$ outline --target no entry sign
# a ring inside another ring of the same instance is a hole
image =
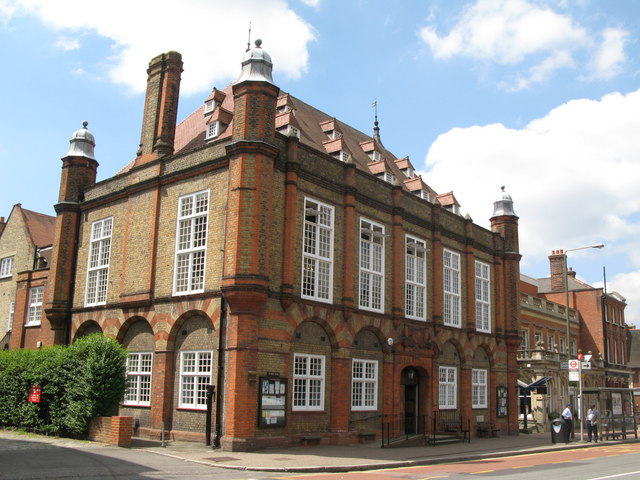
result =
[[[31,403],[40,403],[41,395],[41,387],[37,385],[31,385],[29,389],[28,401]]]
[[[575,371],[579,370],[579,360],[575,359],[571,359],[568,364],[569,370],[573,370]]]

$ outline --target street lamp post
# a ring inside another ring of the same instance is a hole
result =
[[[603,248],[605,244],[596,244],[587,246],[564,250],[563,254],[564,258],[564,277],[565,299],[566,327],[567,345],[568,357],[571,357],[571,337],[570,326],[569,303],[568,267],[567,256],[568,252],[592,248],[599,249]],[[580,441],[583,441],[583,418],[582,411],[583,407],[582,403],[582,371],[581,364],[582,360],[579,360],[580,364],[579,373],[579,390],[578,405],[580,424]]]

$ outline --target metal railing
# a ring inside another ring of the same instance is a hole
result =
[[[462,414],[455,410],[438,410],[433,412],[430,443],[436,445],[439,437],[455,437],[459,438],[464,442],[470,443],[470,420],[465,418]]]
[[[382,422],[382,432],[381,447],[384,448],[402,442],[406,442],[412,439],[422,437],[423,444],[426,442],[429,432],[430,419],[429,415],[407,416],[399,414],[393,415],[384,415]]]

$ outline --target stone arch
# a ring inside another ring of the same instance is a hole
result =
[[[76,331],[73,341],[86,336],[90,335],[94,333],[103,333],[103,330],[97,322],[93,320],[87,320],[79,326],[79,327]]]
[[[153,352],[155,349],[155,344],[154,333],[148,321],[144,317],[135,316],[126,321],[118,333],[118,340],[129,352]]]
[[[208,329],[209,327],[213,333],[214,325],[212,320],[204,311],[198,310],[189,310],[178,317],[172,325],[167,340],[167,350],[178,350],[177,345],[180,341],[180,338],[188,334],[188,327],[187,329],[187,333],[185,333],[185,327],[192,318],[203,318],[207,320],[208,324]]]

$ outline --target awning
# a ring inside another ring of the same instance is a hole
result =
[[[518,385],[521,390],[524,391],[528,392],[542,386],[546,385],[548,381],[552,379],[553,378],[549,376],[545,376],[529,384],[528,385],[523,382],[520,380],[518,380]]]

